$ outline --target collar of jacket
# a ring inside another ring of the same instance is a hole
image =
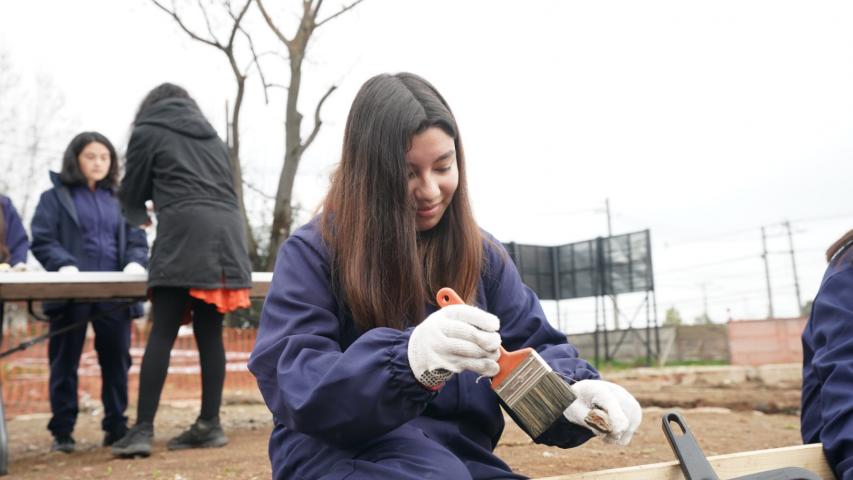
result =
[[[60,203],[70,216],[78,228],[80,225],[74,203],[69,188],[61,182],[58,172],[49,171],[50,178],[54,186]]]

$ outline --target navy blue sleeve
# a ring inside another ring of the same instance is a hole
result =
[[[138,263],[140,265],[147,268],[148,264],[148,246],[146,234],[141,228],[131,225],[122,218],[126,232],[126,245],[125,266],[132,262]]]
[[[144,225],[149,219],[145,202],[152,198],[153,187],[152,168],[154,157],[152,142],[155,141],[152,135],[147,134],[147,130],[145,126],[134,127],[127,149],[125,171],[118,194],[125,216],[132,225]]]
[[[810,325],[813,371],[817,374],[820,392],[819,399],[821,405],[805,405],[804,410],[818,407],[822,426],[819,435],[827,459],[838,479],[853,480],[853,329],[853,269],[847,267],[827,279],[814,301]]]
[[[58,216],[61,208],[56,195],[52,189],[42,193],[31,223],[32,242],[31,249],[34,256],[47,271],[56,271],[61,267],[69,265],[77,266],[77,260],[59,241],[59,226]]]
[[[505,349],[512,351],[527,347],[533,347],[551,367],[570,383],[586,379],[599,379],[600,376],[596,369],[585,360],[581,359],[575,347],[569,344],[565,335],[550,325],[534,292],[524,284],[513,262],[500,244],[493,240],[486,242],[486,295],[488,310],[500,319],[502,343]],[[565,448],[576,446],[581,444],[594,436],[589,430],[566,421],[557,423],[535,441]]]
[[[277,422],[289,428],[343,448],[356,446],[398,427],[421,414],[434,395],[417,383],[408,363],[407,346],[411,330],[402,331],[386,328],[374,328],[363,334],[345,350],[341,350],[340,334],[342,326],[337,313],[337,304],[330,287],[328,265],[322,254],[297,234],[293,234],[279,250],[271,286],[262,311],[257,339],[249,362],[249,368],[255,376],[266,403]]]
[[[13,266],[20,263],[25,263],[27,258],[27,252],[29,249],[29,240],[19,215],[11,201],[5,198],[4,207],[4,217],[6,233],[5,243],[10,252],[10,259],[9,264]]]

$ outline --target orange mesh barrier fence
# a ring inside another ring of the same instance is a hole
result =
[[[49,366],[46,340],[23,351],[17,352],[0,361],[0,379],[6,416],[11,418],[17,415],[50,412],[48,392]],[[169,371],[161,400],[183,400],[200,399],[201,386],[198,353],[191,327],[182,327],[171,354]],[[247,368],[247,362],[255,340],[256,329],[226,328],[222,329],[226,355],[225,391],[256,391],[256,381]],[[94,348],[94,338],[90,327],[78,370],[79,381],[78,396],[82,408],[91,403],[100,408],[101,384],[97,354]],[[131,404],[135,404],[138,391],[139,371],[148,331],[148,323],[133,322],[132,326],[131,345],[132,364],[129,375],[129,395]],[[40,322],[27,322],[26,327],[6,330],[0,348],[4,351],[22,342],[47,332],[48,324]]]

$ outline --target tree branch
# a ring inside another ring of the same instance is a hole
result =
[[[191,38],[195,40],[219,49],[224,50],[223,46],[217,42],[212,41],[201,37],[187,27],[180,18],[175,10],[171,10],[164,6],[157,0],[151,0],[152,3],[172,17],[183,31],[187,33]]]
[[[312,131],[309,136],[306,140],[300,147],[300,151],[305,151],[311,144],[314,140],[318,133],[322,122],[320,116],[320,111],[324,103],[337,87],[334,85],[332,85],[319,101],[315,110],[315,123]]]
[[[266,10],[263,4],[263,0],[255,0],[264,19],[277,38],[289,48],[290,48],[291,42],[276,26],[271,17]]]
[[[252,40],[248,33],[242,28],[241,24],[242,20],[248,9],[251,4],[251,0],[246,0],[246,2],[236,17],[234,15],[230,8],[230,2],[227,2],[228,12],[234,22],[232,30],[230,34],[228,44],[229,48],[233,46],[235,36],[238,30],[243,31],[251,46]]]
[[[355,7],[359,4],[365,0],[356,0],[349,5],[342,8],[341,10],[319,22],[316,22],[315,28],[317,28],[339,16]],[[317,10],[319,10],[319,4],[318,2]]]
[[[264,192],[263,190],[244,179],[242,181],[243,185],[250,189],[263,198],[270,201],[275,201],[275,197]]]
[[[207,29],[209,34],[215,41],[218,45],[220,43],[214,32],[206,9],[201,0],[197,0],[197,4],[202,13],[203,18],[204,18]]]
[[[241,27],[238,29],[246,36],[253,59],[245,69],[243,75],[247,76],[252,65],[255,65],[258,71],[264,94],[265,100],[265,104],[269,104],[268,88],[264,73],[259,61],[260,56],[257,54],[251,36]],[[268,54],[272,52],[264,52]]]

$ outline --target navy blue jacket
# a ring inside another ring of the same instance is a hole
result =
[[[13,266],[19,263],[25,263],[27,258],[27,252],[29,248],[29,241],[21,219],[11,201],[7,196],[0,195],[0,205],[4,219],[5,238],[0,240],[5,244],[9,251],[11,257],[5,262]]]
[[[827,459],[839,480],[853,480],[853,247],[849,246],[835,257],[826,272],[817,295],[814,300],[810,318],[803,333],[803,377],[801,431],[804,444],[822,442]]]
[[[478,381],[474,372],[464,372],[451,378],[438,393],[429,391],[417,382],[408,363],[407,346],[413,327],[401,331],[389,328],[376,328],[359,333],[347,309],[337,302],[330,283],[329,253],[314,221],[293,233],[279,250],[272,283],[262,311],[259,330],[249,365],[275,421],[269,449],[274,478],[315,478],[325,460],[320,452],[329,446],[341,449],[355,448],[404,425],[414,426],[444,445],[476,445],[471,455],[477,450],[492,453],[502,433],[504,422],[497,397],[487,381]],[[500,318],[502,343],[508,351],[533,346],[555,370],[574,380],[600,378],[596,370],[581,358],[563,334],[549,325],[535,294],[523,284],[509,256],[487,240],[486,259],[475,304]],[[567,447],[579,445],[593,436],[587,429],[560,421],[537,440],[542,443]],[[436,309],[428,305],[427,315]]]
[[[54,187],[42,193],[31,223],[32,243],[31,249],[35,257],[47,271],[56,271],[61,267],[69,265],[80,267],[80,259],[84,258],[84,242],[75,205],[68,187],[62,184],[57,173],[49,172]],[[122,268],[133,261],[146,267],[148,263],[148,251],[147,240],[144,231],[127,223],[122,216],[118,200],[115,200],[113,210],[115,215],[121,219],[117,231],[118,267]],[[142,315],[141,305],[137,304],[130,312],[134,318]]]

